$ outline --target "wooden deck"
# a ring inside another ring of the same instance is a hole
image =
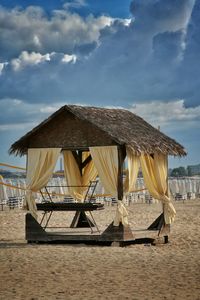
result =
[[[99,233],[98,231],[91,233],[90,228],[69,228],[65,227],[61,228],[48,228],[44,229],[32,216],[29,212],[26,216],[26,239],[28,243],[82,243],[89,244],[106,245],[110,245],[114,243],[117,243],[122,246],[127,244],[148,243],[154,243],[158,237],[158,230],[150,230],[144,229],[138,230],[130,229],[129,227],[125,227],[121,224],[117,227],[112,224],[105,228]]]

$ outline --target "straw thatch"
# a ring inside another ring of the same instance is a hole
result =
[[[142,152],[152,154],[156,152],[160,152],[169,155],[182,156],[186,155],[184,148],[178,143],[150,125],[140,117],[127,110],[119,109],[109,109],[93,107],[87,107],[71,105],[67,105],[62,107],[48,118],[13,144],[10,149],[10,153],[13,153],[22,155],[26,153],[28,148],[39,148],[60,147],[63,149],[71,149],[75,150],[86,149],[91,146],[95,146],[118,145],[131,147],[137,155]]]

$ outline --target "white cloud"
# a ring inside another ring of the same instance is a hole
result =
[[[149,122],[156,127],[161,126],[173,126],[175,130],[176,125],[183,128],[193,124],[193,125],[197,126],[199,122],[200,118],[200,106],[192,107],[186,107],[184,101],[185,100],[177,100],[166,103],[162,101],[154,101],[146,103],[137,103],[132,105],[130,111],[140,116]]]
[[[132,14],[136,17],[136,21],[141,28],[141,29],[153,32],[154,34],[158,33],[162,33],[167,31],[174,32],[181,30],[186,29],[189,23],[191,16],[192,11],[195,4],[195,0],[181,0],[183,1],[175,0],[164,0],[166,1],[160,0],[133,0],[130,7]]]
[[[184,101],[185,100],[176,100],[166,103],[162,101],[155,101],[144,103],[135,103],[128,109],[132,112],[143,118],[152,125],[156,127],[161,126],[161,131],[163,127],[164,128],[170,128],[170,130],[182,129],[190,127],[199,127],[200,113],[200,106],[192,107],[186,107]],[[34,126],[41,121],[56,111],[61,107],[70,103],[65,102],[58,102],[47,105],[44,103],[39,103],[31,104],[21,100],[17,99],[0,99],[0,108],[1,130],[4,130],[12,128],[17,124],[22,127],[34,123]],[[105,106],[108,108],[113,108],[124,109],[124,106]],[[88,103],[78,103],[77,101],[76,105],[88,106]]]
[[[36,47],[40,48],[41,47],[41,43],[39,37],[35,34],[33,37],[33,43],[34,43]]]
[[[1,75],[4,69],[8,64],[8,62],[2,62],[4,63],[0,63],[0,75]]]
[[[127,19],[129,18],[125,19],[120,19],[123,23],[125,26],[129,26],[131,24],[132,20],[131,18]]]
[[[63,106],[69,104],[65,102],[61,102],[51,103],[49,106],[44,103],[29,103],[19,99],[5,98],[0,100],[0,130],[4,130],[4,131],[18,128],[21,129],[28,127],[30,128],[30,125],[36,126],[40,122],[59,109]],[[78,105],[84,105],[82,104],[77,104]]]
[[[0,63],[0,75],[1,75],[4,67],[4,63]]]
[[[200,52],[198,48],[193,51],[188,52],[189,36],[185,39],[194,1],[162,0],[134,0],[131,8],[135,20],[124,19],[120,20],[105,16],[97,17],[92,16],[83,17],[71,12],[62,10],[52,13],[49,17],[45,16],[43,11],[32,7],[24,10],[5,10],[2,14],[5,35],[0,30],[0,37],[1,43],[0,52],[7,53],[13,48],[20,53],[14,56],[16,68],[27,63],[18,61],[22,48],[28,53],[38,53],[43,57],[48,53],[56,53],[50,61],[39,63],[37,68],[23,68],[22,72],[18,73],[6,68],[7,74],[0,88],[0,97],[16,97],[30,101],[37,101],[51,103],[51,101],[83,101],[91,104],[98,103],[105,105],[116,105],[121,106],[139,99],[143,101],[153,99],[167,101],[178,98],[185,99],[187,104],[194,105],[198,104],[199,69],[196,63]],[[191,35],[195,42],[195,48],[199,44],[197,36]],[[4,46],[12,39],[14,41],[3,51]],[[189,53],[187,62],[184,53]],[[198,23],[193,27],[198,29]],[[0,22],[2,17],[0,12]]]
[[[48,53],[44,55],[43,55],[39,53],[34,52],[28,53],[27,51],[23,51],[18,58],[13,59],[11,60],[11,64],[14,70],[14,71],[18,71],[24,68],[24,67],[36,65],[43,62],[48,61],[50,61],[52,56],[55,54],[53,53]]]
[[[27,130],[27,131],[32,128],[36,126],[37,124],[33,122],[28,122],[24,123],[16,123],[0,125],[0,132],[7,131],[20,130],[24,130],[25,126]]]
[[[40,109],[39,107],[39,112],[43,114],[51,114],[55,112],[57,110],[62,106],[61,102],[60,104],[52,105],[45,105],[45,106],[43,105]]]
[[[43,55],[40,53],[23,51],[18,58],[15,58],[10,61],[12,62],[0,63],[0,76],[5,66],[10,64],[12,67],[14,71],[19,71],[29,66],[39,65],[40,63],[45,62],[50,62],[54,57],[56,60],[58,64],[59,62],[66,63],[76,63],[77,59],[77,55],[71,54],[73,55],[66,54],[62,54],[53,52],[51,53],[47,53]]]
[[[61,61],[65,63],[69,63],[70,62],[75,63],[77,59],[77,56],[75,55],[70,55],[67,54],[63,55],[63,57]]]
[[[24,9],[15,8],[10,10],[0,7],[0,24],[3,24],[3,30],[0,30],[0,38],[1,42],[0,55],[6,58],[12,58],[18,56],[22,51],[46,53],[56,52],[59,53],[74,53],[75,50],[83,53],[91,51],[95,47],[94,43],[97,43],[100,35],[100,31],[107,26],[110,26],[115,19],[108,16],[104,16],[94,17],[92,14],[85,18],[75,13],[71,13],[70,11],[62,10],[53,11],[50,16],[46,16],[41,7],[31,6]],[[77,5],[81,3],[80,1],[76,1]]]
[[[64,3],[63,8],[66,9],[75,8],[79,8],[85,6],[87,6],[87,3],[83,0],[76,0],[72,1],[66,1],[68,2]]]

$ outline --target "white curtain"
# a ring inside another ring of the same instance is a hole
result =
[[[90,147],[89,149],[100,179],[103,186],[106,192],[110,194],[117,199],[118,197],[118,153],[117,146],[106,146],[104,147]],[[120,222],[127,227],[128,223],[128,214],[126,209],[121,199],[116,202],[118,203],[116,213],[114,220],[114,226],[119,226]]]
[[[25,200],[26,202],[26,206],[30,212],[33,216],[33,217],[37,218],[37,210],[34,197],[33,196],[33,192],[36,192],[40,190],[47,185],[47,184],[49,180],[52,175],[61,150],[61,148],[35,148],[37,149],[30,148],[29,150],[28,148],[27,173],[27,189],[28,189]]]
[[[149,155],[143,155],[143,153],[140,157],[141,166],[145,184],[150,193],[154,198],[159,200],[163,203],[165,223],[170,224],[174,221],[176,213],[175,209],[173,205],[169,196],[167,178],[167,156],[160,154],[155,153],[153,158]]]
[[[97,171],[92,160],[83,168],[82,173],[82,177],[78,166],[78,165],[71,151],[65,150],[63,151],[64,163],[64,167],[65,177],[67,182],[68,188],[70,195],[78,201],[81,202],[84,200],[85,193],[87,190],[90,183],[90,181],[94,181],[96,179],[97,175]],[[83,161],[91,154],[88,152],[84,152],[83,155]]]

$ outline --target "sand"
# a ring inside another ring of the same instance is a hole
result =
[[[171,229],[170,240],[169,244],[148,245],[132,245],[124,248],[77,245],[38,245],[26,244],[24,237],[24,211],[13,210],[0,212],[0,299],[35,299],[117,299],[187,299],[196,300],[200,298],[200,199],[183,203],[175,203],[177,217]],[[159,215],[160,206],[156,204],[134,204],[129,207],[129,218],[133,229],[146,227]],[[111,223],[114,207],[107,207],[104,211],[95,213],[96,219],[101,228],[105,225]],[[58,213],[52,222],[66,219],[66,215]]]

